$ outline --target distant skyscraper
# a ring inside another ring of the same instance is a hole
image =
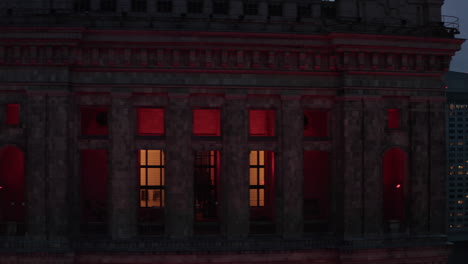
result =
[[[448,72],[445,77],[447,92],[447,148],[448,196],[448,232],[450,240],[468,240],[468,73]]]

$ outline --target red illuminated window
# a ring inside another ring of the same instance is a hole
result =
[[[19,123],[19,116],[20,108],[19,104],[7,104],[6,107],[6,124],[9,125],[18,125]]]
[[[266,219],[271,220],[273,215],[274,187],[274,153],[270,151],[262,151],[250,151],[249,166],[249,204],[251,208],[251,216],[252,220],[257,220]]]
[[[108,109],[105,107],[81,107],[81,135],[108,135]]]
[[[18,148],[14,146],[6,146],[0,149],[0,222],[6,222],[10,221],[15,222],[23,222],[25,214],[25,188],[24,165],[24,161],[25,161],[23,152]]]
[[[275,136],[275,110],[249,110],[249,136]]]
[[[137,111],[138,133],[138,135],[164,135],[164,109],[158,108],[138,108]]]
[[[407,173],[407,156],[405,152],[398,148],[392,148],[385,153],[383,159],[383,190],[384,220],[395,220],[404,221],[405,217],[405,189],[406,191],[405,181]]]
[[[329,186],[329,156],[328,152],[322,151],[305,151],[304,156],[304,220],[312,220],[316,219],[325,220],[328,218],[328,208]]]
[[[194,136],[220,136],[220,109],[193,109],[193,132]]]
[[[401,117],[400,116],[400,110],[398,109],[387,109],[388,128],[393,129],[399,129],[401,125],[400,122]]]
[[[86,149],[80,151],[81,163],[81,172],[82,184],[81,188],[82,198],[82,206],[83,222],[105,222],[106,218],[107,190],[107,151],[102,149]]]
[[[306,110],[304,113],[304,136],[307,137],[327,137],[328,135],[328,112],[324,110]]]

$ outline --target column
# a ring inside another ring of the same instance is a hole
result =
[[[445,133],[446,129],[446,124],[445,120],[446,116],[446,101],[432,101],[430,104],[429,120],[430,124],[430,143],[430,155],[429,159],[430,173],[429,183],[430,195],[430,227],[431,234],[446,234],[446,218],[447,214],[446,201],[446,181],[447,173],[445,169],[446,165],[444,161],[446,156],[446,146],[445,141],[446,137]]]
[[[408,179],[409,181],[409,188],[408,203],[409,201],[408,218],[410,231],[414,234],[425,234],[429,229],[428,225],[429,211],[428,205],[429,203],[428,185],[429,173],[429,155],[428,151],[429,145],[429,126],[428,101],[412,101],[410,107],[410,151],[409,155],[410,161],[410,171]]]
[[[45,238],[46,232],[46,204],[47,200],[46,193],[46,172],[48,161],[46,155],[46,126],[47,122],[46,117],[46,94],[37,92],[30,91],[27,95],[27,101],[26,105],[27,109],[26,119],[27,133],[27,149],[25,154],[26,160],[25,164],[26,200],[26,215],[27,235],[35,239]]]
[[[363,119],[364,141],[363,158],[365,162],[363,167],[364,173],[363,179],[364,183],[362,188],[363,194],[364,212],[363,223],[364,233],[370,235],[378,234],[383,232],[382,225],[383,213],[382,206],[383,202],[382,187],[382,154],[384,143],[386,123],[386,111],[382,105],[380,98],[367,98],[364,102]]]
[[[296,238],[302,236],[303,226],[303,150],[302,146],[304,115],[300,102],[300,96],[283,96],[281,110],[281,152],[278,156],[281,158],[280,162],[281,174],[278,182],[282,188],[281,196],[283,200],[280,211],[282,227],[280,227],[283,237],[288,238]]]
[[[47,180],[47,191],[48,201],[47,199],[48,231],[49,237],[56,238],[64,238],[68,235],[67,200],[68,186],[67,181],[69,177],[68,146],[68,108],[69,102],[67,93],[59,94],[53,93],[48,97],[47,108],[47,157],[48,161],[47,166],[47,171],[48,175]]]
[[[194,213],[193,190],[193,154],[191,145],[192,127],[192,112],[189,103],[189,97],[188,93],[170,93],[169,104],[167,108],[165,120],[166,128],[166,191],[165,226],[166,235],[170,237],[177,238],[190,237],[193,232]]]
[[[343,166],[342,177],[344,177],[343,182],[343,229],[345,237],[361,236],[363,225],[362,221],[363,213],[363,155],[363,133],[362,129],[363,125],[363,112],[361,100],[357,100],[344,98],[343,105]]]
[[[247,236],[249,231],[249,203],[248,158],[249,152],[247,143],[248,127],[248,114],[245,105],[245,96],[228,95],[226,99],[222,114],[223,151],[222,155],[221,187],[222,199],[221,203],[222,207],[222,225],[223,234],[229,238],[242,238]]]
[[[134,150],[134,129],[133,118],[130,101],[130,94],[122,92],[112,92],[112,104],[108,116],[110,147],[109,154],[109,195],[109,222],[110,234],[113,239],[129,239],[136,235],[137,227],[137,185],[138,180],[135,157],[138,154]]]

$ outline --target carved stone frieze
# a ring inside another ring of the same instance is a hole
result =
[[[192,48],[187,46],[161,47],[98,47],[67,45],[47,45],[42,43],[38,44],[21,45],[9,44],[0,45],[0,65],[29,65],[33,66],[39,65],[77,67],[132,68],[191,69],[244,70],[263,70],[307,72],[324,72],[359,71],[392,72],[439,73],[447,70],[451,56],[443,54],[424,54],[413,52],[380,52],[350,51],[301,47],[244,47],[202,47]]]

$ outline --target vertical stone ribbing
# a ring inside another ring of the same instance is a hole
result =
[[[193,155],[191,146],[192,124],[192,113],[190,108],[188,95],[185,94],[179,95],[174,94],[169,97],[170,102],[166,112],[166,141],[167,145],[166,150],[166,204],[165,217],[166,235],[170,237],[179,238],[192,236],[193,231],[194,214],[193,191]]]
[[[249,230],[249,211],[248,192],[249,188],[248,175],[248,149],[247,145],[248,125],[248,116],[244,98],[226,98],[225,105],[222,114],[223,147],[222,160],[221,187],[223,211],[222,214],[223,234],[229,237],[247,237]]]
[[[72,236],[76,236],[80,233],[81,211],[81,173],[80,175],[81,166],[80,151],[78,147],[78,137],[81,126],[79,120],[80,110],[75,96],[70,96],[68,102],[68,109],[69,113],[68,120],[68,153],[70,162],[68,166],[69,179],[68,180],[68,212],[69,234]]]
[[[69,169],[68,164],[68,132],[68,99],[67,95],[51,95],[48,99],[47,115],[48,113],[47,133],[48,181],[48,197],[47,204],[49,221],[48,222],[48,233],[50,237],[63,238],[67,235],[67,227],[68,223],[67,218],[67,190],[68,173]]]
[[[117,239],[127,239],[136,235],[136,208],[137,204],[135,191],[137,190],[136,183],[136,172],[131,164],[132,160],[132,155],[136,155],[134,150],[133,135],[130,113],[132,113],[128,94],[112,93],[112,105],[108,115],[109,121],[110,144],[109,163],[110,161],[109,188],[109,213],[110,233],[112,238]]]
[[[284,238],[300,237],[303,230],[303,152],[302,148],[303,130],[303,113],[299,98],[294,97],[292,98],[285,98],[282,100],[281,117],[281,152],[279,156],[281,165],[282,193],[282,200],[283,199],[281,216],[282,220],[282,234]]]
[[[46,233],[46,172],[48,160],[46,154],[46,127],[47,123],[46,104],[46,94],[29,93],[27,100],[27,143],[25,175],[26,189],[26,200],[27,234],[34,238],[43,238]]]
[[[409,206],[408,211],[408,216],[410,231],[415,234],[423,234],[428,232],[429,228],[428,224],[429,214],[428,216],[429,210],[428,206],[429,202],[428,184],[429,174],[429,136],[428,103],[425,101],[416,101],[411,102],[410,111],[410,128],[411,126],[410,140],[411,144],[410,149],[410,171],[408,179],[410,192],[406,199],[407,199]]]
[[[364,127],[364,141],[365,151],[363,152],[364,164],[364,183],[363,190],[364,205],[363,232],[366,234],[377,234],[382,232],[382,206],[383,202],[382,198],[382,154],[384,142],[385,129],[386,125],[385,111],[382,107],[382,101],[377,98],[371,98],[364,101],[363,121]]]
[[[350,237],[362,234],[363,199],[363,163],[363,148],[362,135],[363,117],[362,102],[359,100],[345,100],[343,102],[343,175],[344,179],[343,194],[344,205],[343,206],[343,224],[345,237]]]
[[[446,157],[445,130],[446,126],[445,119],[446,115],[445,110],[445,101],[436,101],[430,103],[430,137],[431,141],[430,150],[430,193],[431,197],[430,204],[430,228],[431,234],[442,234],[446,233],[446,168]]]

